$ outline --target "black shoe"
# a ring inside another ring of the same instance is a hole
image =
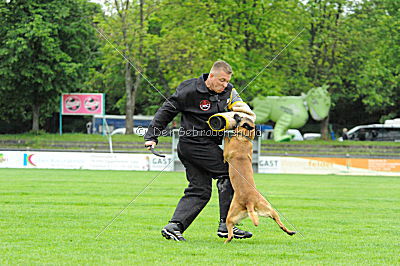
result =
[[[253,233],[242,230],[241,230],[234,226],[233,228],[234,238],[240,239],[251,238]],[[217,234],[220,238],[227,238],[228,236],[228,231],[226,225],[226,223],[220,223],[219,226]]]
[[[162,236],[166,238],[167,239],[172,239],[176,241],[186,241],[186,240],[182,235],[181,231],[177,223],[170,223],[167,225],[161,230]]]

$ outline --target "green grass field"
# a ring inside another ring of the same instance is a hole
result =
[[[218,209],[216,188],[210,202],[184,235],[189,240],[185,242],[167,241],[161,237],[160,231],[170,218],[186,184],[184,173],[162,173],[112,225],[96,240],[96,235],[156,176],[157,172],[55,170],[0,169],[0,264],[177,264],[254,265],[287,264],[293,265],[380,264],[392,265],[399,264],[400,220],[400,177],[377,177],[294,175],[255,175],[258,188],[272,203],[304,236],[298,234],[291,237],[282,232],[272,220],[262,219],[259,227],[254,227],[248,218],[240,228],[251,230],[254,235],[252,239],[234,241],[226,245],[215,235],[218,224]],[[294,229],[286,220],[281,217],[288,228]]]

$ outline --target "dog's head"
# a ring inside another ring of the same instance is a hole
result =
[[[245,136],[253,140],[255,137],[255,126],[254,122],[250,119],[246,117],[240,117],[237,113],[236,115],[235,113],[234,118],[236,122],[236,126],[235,131],[236,135],[240,135]]]

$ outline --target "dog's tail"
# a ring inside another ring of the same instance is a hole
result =
[[[252,221],[255,226],[258,226],[259,222],[258,216],[254,209],[254,205],[250,205],[246,206],[248,214]]]

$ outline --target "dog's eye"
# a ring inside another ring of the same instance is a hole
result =
[[[244,122],[243,127],[248,130],[252,130],[255,128],[251,126],[247,123],[245,123]]]

